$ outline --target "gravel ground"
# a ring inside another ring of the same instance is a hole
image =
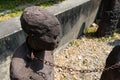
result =
[[[116,36],[115,39],[112,40],[107,38],[108,39],[102,39],[86,37],[83,37],[79,39],[76,39],[69,43],[67,47],[61,52],[60,53],[60,54],[55,57],[55,64],[59,65],[73,68],[79,70],[88,69],[92,69],[90,70],[97,68],[104,68],[105,62],[106,59],[108,55],[114,46],[120,44],[120,34]],[[102,72],[98,72],[86,73],[85,74],[76,72],[68,72],[67,70],[63,70],[58,68],[55,68],[55,80],[99,80],[100,76]],[[11,57],[9,56],[4,63],[5,64],[0,65],[0,71],[3,71],[1,72],[0,73],[0,80],[9,80],[9,65]]]
[[[55,58],[55,64],[62,66],[70,67],[78,70],[88,69],[92,69],[90,70],[97,68],[104,68],[105,62],[108,55],[111,51],[114,46],[120,44],[120,35],[115,36],[115,39],[112,40],[112,38],[103,39],[101,38],[97,39],[99,38],[82,37],[81,39],[75,40],[69,43],[67,47],[57,56]],[[99,80],[102,72],[83,73],[75,72],[70,72],[66,70],[58,69],[60,68],[55,68],[55,80]]]

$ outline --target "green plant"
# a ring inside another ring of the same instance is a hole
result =
[[[68,46],[71,47],[69,46],[74,46],[79,47],[80,45],[79,40],[75,40],[70,42],[69,42]]]
[[[96,37],[95,34],[96,30],[97,32],[98,26],[97,24],[93,24],[95,25],[91,25],[91,26],[86,28],[85,31],[85,36],[90,37]]]
[[[95,33],[97,30],[99,26],[97,25],[95,26],[91,26],[86,28],[85,31],[85,36],[91,38],[97,38],[95,34]],[[98,41],[107,41],[111,40],[116,39],[119,34],[120,34],[120,30],[118,29],[117,29],[113,32],[115,33],[111,36],[107,36],[101,37],[98,38]]]
[[[59,2],[63,1],[65,0],[1,0],[0,3],[0,12],[4,11],[5,10],[9,10],[10,8],[10,11],[9,12],[4,14],[0,14],[0,22],[11,18],[13,17],[20,16],[22,12],[24,9],[24,8],[21,9],[17,7],[21,5],[26,5],[27,4],[39,6],[44,8],[45,7],[46,7]]]

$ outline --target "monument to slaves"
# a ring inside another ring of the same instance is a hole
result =
[[[24,32],[28,34],[26,41],[18,48],[17,49],[14,53],[12,59],[10,67],[10,79],[13,80],[54,80],[54,70],[52,66],[45,65],[43,62],[45,60],[50,61],[48,62],[54,63],[53,55],[52,52],[57,46],[60,40],[60,36],[59,38],[61,28],[60,24],[56,17],[45,10],[40,8],[36,6],[32,6],[25,9],[20,19],[22,28],[24,31]],[[41,60],[43,61],[40,61]]]

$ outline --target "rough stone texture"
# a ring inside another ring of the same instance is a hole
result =
[[[24,10],[22,15],[20,19],[23,30],[24,31],[28,34],[27,39],[21,46],[16,49],[13,55],[10,66],[10,79],[13,80],[17,80],[15,79],[22,80],[54,80],[54,68],[53,66],[49,66],[45,64],[43,63],[45,62],[40,62],[40,60],[46,60],[50,62],[50,63],[54,63],[53,52],[52,52],[57,46],[60,40],[59,38],[60,34],[61,27],[59,22],[55,16],[49,13],[44,9],[39,8],[41,7],[36,6],[32,6],[30,7],[29,7]]]
[[[119,29],[120,31],[120,18],[117,25],[117,29]]]
[[[106,63],[105,68],[107,68],[120,62],[120,45],[116,46],[112,49],[112,50],[108,56],[106,60]],[[117,67],[111,70],[105,71],[103,72],[100,80],[120,80],[120,75],[119,77],[120,70],[119,72],[120,66],[120,64],[115,66]]]
[[[52,51],[46,51],[40,52],[34,53],[36,52],[31,52],[31,51],[26,44],[25,42],[24,44],[19,47],[15,52],[13,55],[10,66],[10,79],[13,80],[17,80],[15,79],[22,80],[54,80],[54,70],[52,66],[49,66],[42,63],[44,62],[41,62],[38,60],[34,58],[35,57],[36,57],[41,60],[45,60],[44,59],[52,63],[54,63],[54,59],[52,53],[51,55]],[[34,56],[33,58],[33,59],[27,57],[28,54],[32,54]]]
[[[99,16],[100,14],[100,19],[101,19],[99,23],[99,27],[96,33],[96,34],[98,37],[113,35],[115,29],[116,29],[118,22],[118,21],[120,17],[120,0],[102,0],[102,3],[100,8],[101,10],[99,11],[102,11],[98,13],[100,13]]]
[[[35,6],[31,6],[33,7],[29,7],[25,9],[20,19],[21,20],[21,24],[23,29],[28,35],[28,43],[30,43],[29,46],[35,50],[40,50],[38,49],[42,50],[40,49],[45,50],[45,49],[48,50],[52,50],[57,47],[58,43],[59,43],[60,39],[61,26],[58,20],[54,15],[49,13],[49,12],[44,9],[39,8],[41,7]]]
[[[59,32],[60,28],[60,24],[58,20],[55,16],[51,14],[47,11],[46,10],[41,8],[38,6],[31,6],[33,7],[29,7],[25,9],[20,19],[21,20],[21,24],[24,31],[29,35],[30,33],[30,35],[33,34],[37,34],[35,35],[40,34],[40,36],[44,35],[47,31],[48,32],[56,27],[58,28],[58,30],[54,30],[54,34],[55,33]]]

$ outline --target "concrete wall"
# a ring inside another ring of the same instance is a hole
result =
[[[56,51],[55,53],[59,53],[59,51],[63,48],[64,48],[67,43],[75,38],[78,38],[84,31],[85,27],[88,27],[94,20],[101,0],[70,0],[66,0],[60,4],[56,4],[50,7],[46,8],[49,12],[53,13],[59,20],[62,26],[61,42],[60,42],[59,46]],[[22,32],[20,22],[18,17],[15,18],[11,19],[7,21],[0,23],[0,65],[1,63],[0,68],[1,70],[4,66],[3,65],[6,61],[9,56],[13,54],[14,50],[22,44],[25,40],[25,35],[23,31]],[[2,71],[4,72],[0,72],[0,80],[5,80],[3,79],[7,76],[8,78],[8,75],[2,75],[4,74],[2,73],[7,74],[10,72]],[[4,79],[7,80],[9,79]],[[10,63],[10,60],[9,61]],[[7,66],[8,68],[8,65]]]

